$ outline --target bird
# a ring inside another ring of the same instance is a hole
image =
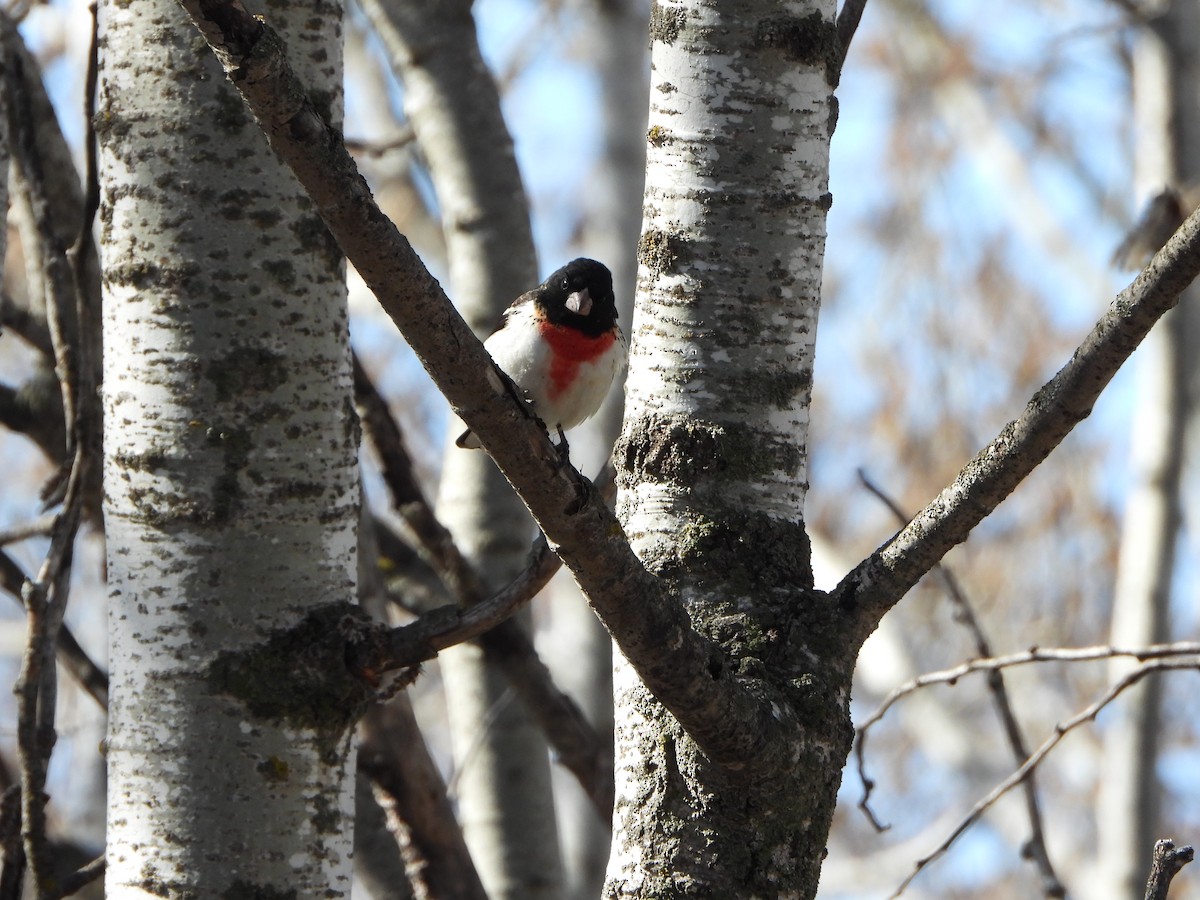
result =
[[[626,361],[628,343],[619,325],[610,270],[594,259],[577,258],[556,271],[537,287],[521,295],[506,309],[501,326],[483,343],[497,365],[523,391],[537,415],[551,431],[558,431],[561,452],[567,446],[563,433],[596,413]],[[455,440],[458,447],[478,449],[481,445],[476,435],[468,429]]]

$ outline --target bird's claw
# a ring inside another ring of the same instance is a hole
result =
[[[569,445],[561,425],[556,426],[559,442],[557,445],[557,450],[560,464],[565,465],[569,465]]]

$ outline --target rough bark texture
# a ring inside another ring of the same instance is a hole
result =
[[[834,110],[829,64],[836,50],[832,3],[679,3],[656,4],[651,18],[652,62],[648,161],[639,275],[624,429],[618,449],[621,519],[644,564],[677,588],[698,628],[722,644],[737,679],[771,703],[790,763],[766,777],[745,777],[709,762],[621,659],[616,663],[617,789],[613,851],[606,890],[611,897],[814,895],[842,763],[849,748],[848,690],[853,654],[843,642],[829,641],[833,611],[811,593],[809,549],[801,519],[806,485],[807,415],[827,209],[828,150]]]
[[[351,727],[367,696],[346,667],[345,646],[361,631],[354,602],[358,427],[352,405],[344,279],[340,255],[309,200],[277,158],[177,4],[105,2],[99,118],[103,187],[106,481],[111,677],[107,895],[111,896],[349,896],[354,774]],[[314,87],[313,102],[336,120],[340,115],[340,6],[313,0],[272,5],[271,20],[291,35],[292,58]]]
[[[478,335],[485,336],[496,327],[507,304],[538,281],[527,205],[509,134],[501,116],[498,92],[479,52],[470,2],[370,0],[364,4],[404,85],[404,107],[426,158],[440,205],[455,304]],[[478,644],[463,644],[441,654],[457,773],[460,822],[483,883],[492,897],[530,898],[558,896],[561,885],[546,743],[539,729],[502,674]],[[523,569],[534,532],[524,506],[487,455],[455,448],[453,441],[462,428],[451,422],[438,501],[438,515],[490,590],[502,587]],[[517,617],[528,626],[527,613]]]

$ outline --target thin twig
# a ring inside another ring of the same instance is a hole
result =
[[[963,833],[1002,797],[1028,777],[1065,736],[1081,725],[1094,719],[1107,705],[1128,688],[1147,676],[1157,671],[1200,669],[1200,661],[1194,660],[1157,659],[1145,663],[1122,678],[1101,697],[1066,722],[1056,725],[1053,734],[1029,756],[1025,763],[978,801],[937,849],[916,862],[914,869],[891,896],[890,900],[900,896],[918,875],[930,864],[944,855]]]
[[[62,396],[64,419],[68,426],[66,456],[71,459],[74,448],[72,426],[76,419],[77,389],[77,355],[72,340],[78,324],[71,321],[70,314],[75,308],[72,278],[65,252],[57,236],[45,186],[46,181],[34,131],[34,113],[27,80],[29,76],[21,54],[12,51],[7,83],[9,124],[14,161],[21,170],[39,243],[37,248],[47,287],[44,298],[57,375]],[[19,37],[9,33],[8,39],[15,42]]]
[[[31,880],[41,894],[52,881],[52,859],[46,828],[44,787],[50,755],[56,741],[55,720],[57,685],[55,656],[68,598],[75,539],[81,519],[84,481],[91,463],[88,447],[97,445],[89,430],[95,420],[84,410],[91,402],[82,391],[92,386],[78,315],[87,304],[82,278],[76,278],[52,227],[45,183],[34,136],[28,77],[21,55],[9,46],[10,76],[6,81],[8,121],[13,146],[20,156],[31,207],[41,238],[42,263],[47,274],[47,314],[67,426],[69,466],[63,494],[63,506],[54,523],[48,551],[35,581],[26,581],[21,590],[28,622],[27,641],[15,690],[18,698],[18,738],[21,778],[21,832]],[[4,40],[11,45],[21,39],[11,27],[6,27]],[[93,10],[93,46],[96,22]]]
[[[441,650],[479,637],[511,617],[546,585],[562,564],[550,550],[545,538],[541,535],[534,546],[529,563],[521,574],[507,586],[486,599],[467,607],[455,604],[440,607],[423,614],[413,623],[393,629],[390,635],[388,668],[405,668],[433,658]]]
[[[27,641],[14,691],[17,697],[17,733],[21,791],[21,834],[29,874],[34,885],[48,884],[52,874],[52,857],[46,827],[44,787],[50,755],[55,740],[54,717],[56,694],[54,651],[68,579],[74,530],[62,513],[56,518],[50,548],[36,582],[25,581],[22,591],[27,623]],[[40,164],[32,131],[32,111],[23,58],[10,47],[5,52],[10,61],[5,82],[8,133],[26,184],[30,204],[40,237],[41,260],[50,286],[45,299],[65,412],[72,422],[74,405],[74,357],[68,344],[65,305],[69,293],[69,276],[51,224]],[[5,43],[19,41],[10,23],[5,23]]]
[[[1122,648],[1106,645],[1077,648],[1032,648],[1026,651],[989,658],[971,660],[950,668],[924,674],[894,689],[860,727],[865,728],[880,720],[895,703],[917,690],[936,684],[954,685],[965,676],[979,672],[988,672],[1026,665],[1048,662],[1077,662],[1102,661],[1117,658],[1129,658],[1139,661],[1191,657],[1193,665],[1200,667],[1200,642],[1175,642],[1135,648]]]
[[[58,662],[102,708],[106,708],[108,699],[108,676],[90,657],[78,642],[68,627],[64,623],[59,629],[57,643]],[[22,569],[7,553],[0,551],[0,589],[12,596],[19,603],[23,603],[22,596],[27,577]]]
[[[1041,875],[1044,895],[1051,898],[1066,897],[1066,890],[1055,870],[1045,842],[1043,822],[1035,777],[1032,772],[1023,784],[1026,811],[1030,824],[1030,836],[1022,852],[1035,863]],[[969,599],[954,573],[940,561],[933,569],[941,579],[957,611],[957,619],[968,629],[978,657],[988,658],[993,656],[991,645]],[[1001,670],[993,669],[987,673],[987,683],[1016,763],[1020,766],[1029,756],[1024,734],[1015,715]],[[902,527],[910,520],[896,502],[869,479],[860,468],[857,475],[864,486],[890,509]],[[863,754],[862,750],[866,737],[865,727],[857,730],[856,758],[862,775]],[[864,777],[864,795],[858,806],[867,810],[872,822],[876,820],[868,805],[870,789]]]
[[[1152,863],[1143,900],[1167,900],[1169,890],[1172,880],[1185,865],[1192,862],[1194,857],[1193,847],[1189,846],[1177,848],[1170,839],[1156,841],[1153,851]]]
[[[11,526],[0,531],[0,547],[37,537],[45,537],[51,533],[55,519],[55,515],[46,515],[35,520],[18,525]]]
[[[101,855],[80,868],[59,880],[56,890],[50,895],[50,900],[59,900],[74,894],[103,876],[106,869],[106,857]]]
[[[445,582],[449,590],[465,604],[478,602],[486,595],[482,583],[470,564],[460,552],[451,535],[437,518],[416,481],[413,464],[405,446],[399,425],[355,353],[353,359],[355,396],[365,434],[379,459],[382,476],[391,496],[393,506],[412,533],[414,547]]]
[[[345,147],[350,153],[372,157],[382,156],[392,151],[406,147],[415,141],[415,133],[412,128],[406,126],[397,135],[385,140],[371,141],[363,139],[345,138]]]

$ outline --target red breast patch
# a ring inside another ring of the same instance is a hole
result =
[[[595,337],[589,336],[572,327],[553,324],[544,320],[540,325],[540,333],[552,351],[551,357],[549,396],[553,399],[569,388],[574,381],[580,365],[598,358],[614,344],[615,336],[611,330]]]

